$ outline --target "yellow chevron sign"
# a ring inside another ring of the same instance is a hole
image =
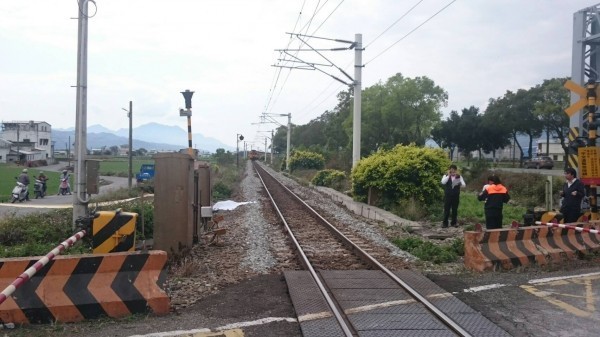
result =
[[[577,94],[580,96],[580,100],[576,102],[567,108],[565,110],[566,114],[570,117],[578,111],[584,108],[588,104],[587,97],[587,89],[574,82],[570,80],[567,80],[564,85],[564,87]],[[596,87],[596,92],[599,98],[600,96],[600,87]]]

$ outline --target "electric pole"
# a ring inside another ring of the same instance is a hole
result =
[[[132,101],[129,101],[129,111],[123,108],[121,109],[128,112],[127,116],[128,116],[129,121],[129,133],[128,154],[128,187],[130,192],[132,188],[132,179],[133,175],[132,170]]]

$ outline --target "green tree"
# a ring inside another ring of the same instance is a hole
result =
[[[497,125],[502,125],[511,133],[514,143],[518,146],[520,153],[520,163],[523,164],[524,150],[517,140],[518,134],[524,134],[528,136],[529,140],[529,147],[527,155],[531,158],[533,149],[533,139],[539,137],[541,134],[543,127],[535,113],[535,103],[540,100],[540,91],[534,88],[528,90],[520,89],[515,93],[507,91],[505,95],[496,99],[491,99],[485,113],[491,120],[495,120]]]
[[[119,151],[119,146],[114,145],[116,146],[111,146],[110,149],[111,154],[115,156],[118,155]]]
[[[439,181],[439,177],[447,168],[450,163],[447,157],[441,149],[423,148],[412,144],[408,146],[398,145],[389,151],[381,150],[367,158],[361,159],[352,171],[352,189],[354,197],[360,201],[366,201],[370,190],[373,189],[381,193],[380,206],[390,210],[398,205],[401,200],[412,199],[424,205],[438,203],[442,196],[442,190]]]
[[[366,89],[363,93],[361,153],[369,153],[377,150],[381,145],[393,146],[397,144],[407,145],[413,143],[417,145],[424,145],[434,126],[440,121],[441,115],[440,109],[442,105],[446,104],[448,96],[446,92],[427,77],[405,78],[399,73],[387,79],[385,84],[379,83]]]
[[[536,87],[539,91],[539,99],[534,106],[534,113],[543,125],[547,136],[547,144],[549,144],[549,137],[552,135],[558,138],[566,156],[568,155],[568,143],[569,119],[564,111],[570,104],[570,98],[569,91],[563,85],[569,78],[555,78],[546,80]]]

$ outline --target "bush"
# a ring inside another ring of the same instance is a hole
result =
[[[232,189],[223,182],[221,181],[218,182],[214,184],[212,193],[213,195],[213,200],[222,200],[229,199],[232,193]]]
[[[323,186],[333,188],[339,190],[343,188],[344,182],[346,176],[344,172],[336,170],[330,169],[318,171],[311,181],[311,183],[317,186]]]
[[[319,170],[324,168],[325,159],[324,159],[323,155],[317,153],[305,151],[294,151],[290,158],[289,168],[291,172],[298,169],[315,169]]]
[[[459,255],[464,255],[464,248],[460,248],[465,245],[461,239],[455,239],[451,244],[437,245],[428,241],[424,241],[418,237],[410,236],[409,237],[393,240],[393,243],[401,249],[408,252],[425,261],[430,261],[436,263],[436,264],[452,262],[456,261]]]
[[[379,202],[377,206],[389,209],[398,205],[399,201],[413,199],[420,204],[432,204],[442,199],[442,187],[439,179],[451,163],[442,149],[421,148],[414,145],[404,146],[399,145],[388,151],[382,150],[360,161],[352,171],[352,189],[355,199],[363,202],[367,201],[369,189],[374,189],[381,193]]]
[[[3,218],[0,222],[0,241],[2,244],[0,251],[0,257],[38,256],[46,254],[75,233],[72,228],[72,210],[67,209],[21,216],[10,216]],[[87,253],[91,252],[91,244],[89,236],[83,238],[83,244],[79,243],[62,254],[66,254]]]

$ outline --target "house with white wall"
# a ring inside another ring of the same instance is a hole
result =
[[[23,161],[31,161],[47,159],[51,157],[52,149],[51,124],[41,121],[1,121],[0,138],[11,143],[8,154],[3,162],[15,160]]]

